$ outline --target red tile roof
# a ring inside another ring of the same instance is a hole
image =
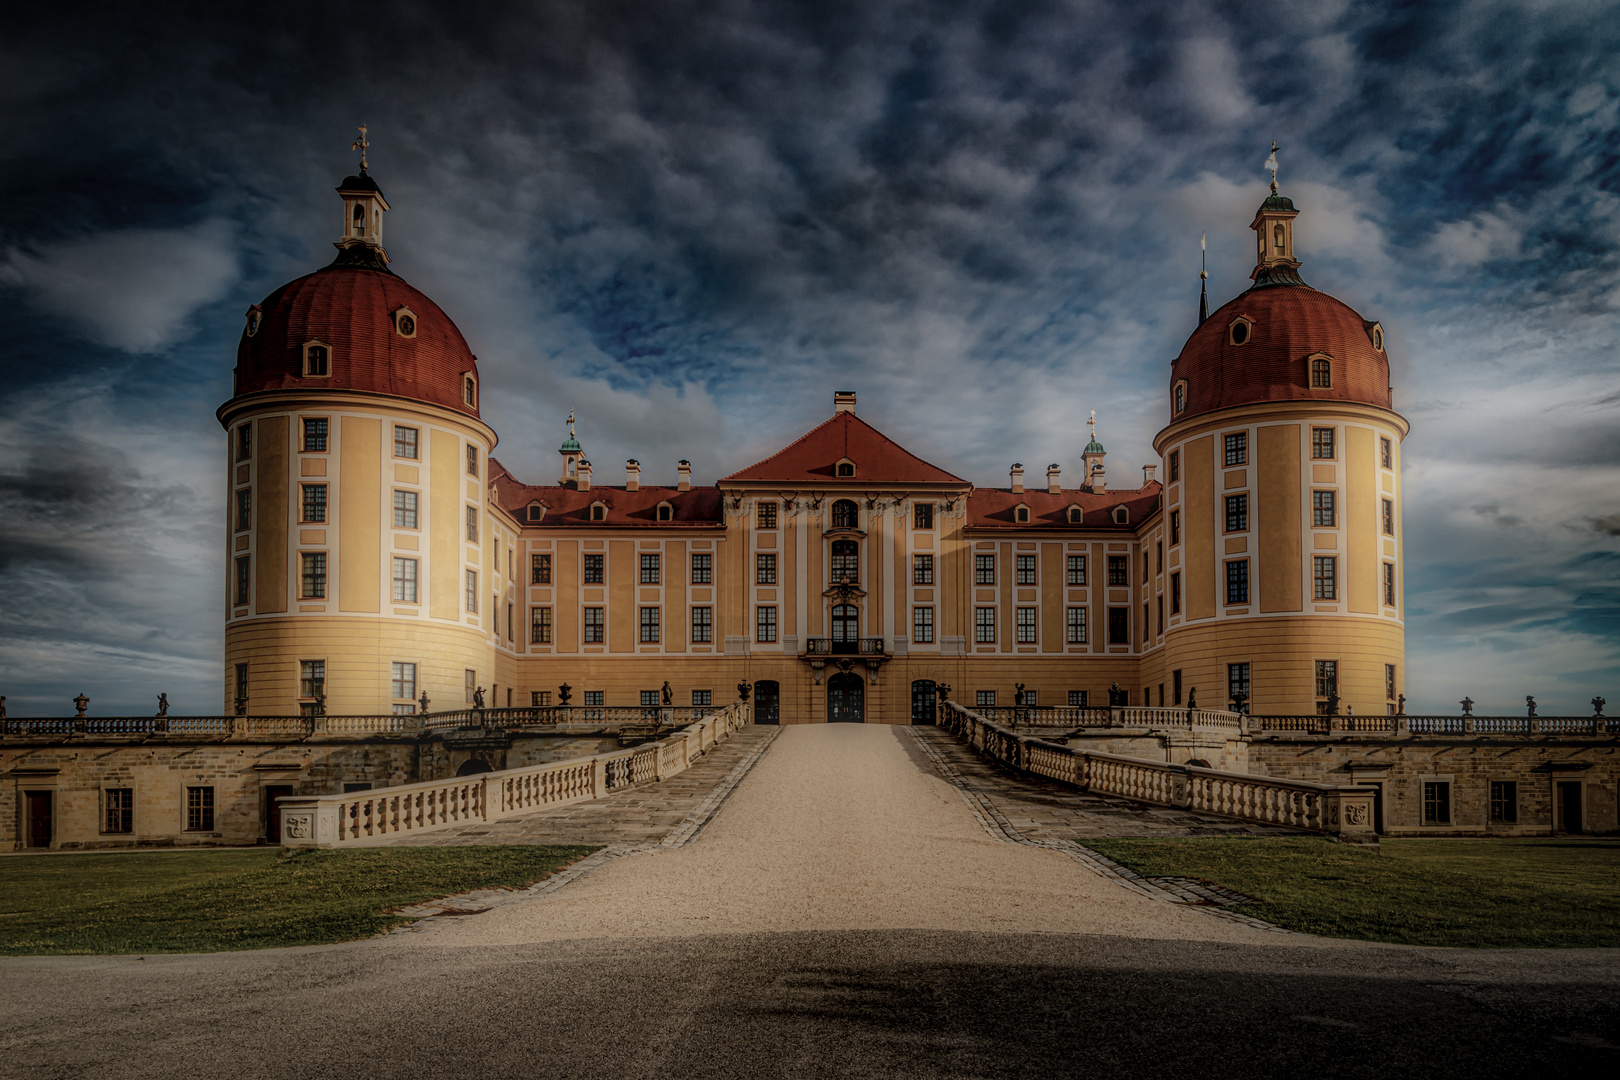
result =
[[[1079,527],[1131,532],[1158,507],[1162,488],[1155,480],[1139,490],[1120,490],[1094,494],[1075,489],[1062,489],[1059,494],[1050,494],[1043,488],[1016,493],[1008,489],[975,489],[968,498],[966,526],[970,528],[1001,528],[1011,530],[1025,530],[1033,528],[1076,528],[1068,519],[1068,507],[1079,506],[1084,513]],[[1121,504],[1128,509],[1128,524],[1118,524],[1113,521],[1112,510]],[[1014,510],[1021,503],[1030,507],[1030,522],[1016,522]]]
[[[491,482],[496,486],[496,502],[521,523],[526,524],[527,505],[537,501],[547,509],[542,524],[546,527],[652,527],[663,528],[700,527],[711,528],[723,525],[722,495],[717,487],[694,487],[684,492],[672,487],[643,485],[633,493],[622,487],[593,486],[587,491],[553,485],[527,485],[517,482],[493,457],[490,461]],[[671,504],[674,516],[672,521],[657,521],[657,507],[665,500]],[[605,521],[590,521],[590,506],[601,501],[607,508]]]
[[[777,453],[723,479],[719,482],[761,481],[800,485],[895,483],[969,483],[911,454],[852,412],[840,412]],[[846,457],[856,464],[855,477],[835,477],[835,463]]]

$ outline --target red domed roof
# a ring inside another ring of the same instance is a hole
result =
[[[1212,314],[1192,333],[1172,367],[1171,386],[1172,422],[1228,407],[1270,401],[1307,400],[1347,401],[1392,408],[1387,354],[1374,346],[1375,324],[1332,296],[1303,285],[1282,285],[1250,289]],[[1312,388],[1309,358],[1320,353],[1331,358],[1331,388]],[[1249,321],[1243,344],[1233,343],[1232,324],[1241,318]],[[1186,407],[1174,413],[1176,385],[1184,379],[1187,385]]]
[[[238,349],[235,396],[275,390],[353,390],[405,397],[478,416],[478,409],[463,402],[463,375],[476,375],[476,361],[457,327],[432,300],[386,269],[344,264],[341,255],[337,263],[283,285],[257,306],[258,326],[251,335],[245,330]],[[313,341],[329,347],[328,376],[304,376],[304,346]],[[406,308],[415,321],[414,336],[401,335],[395,319]]]

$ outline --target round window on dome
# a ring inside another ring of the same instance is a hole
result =
[[[1384,336],[1381,324],[1375,324],[1370,329],[1371,341],[1374,349],[1380,352],[1384,352]]]
[[[1231,323],[1229,329],[1229,339],[1233,345],[1245,345],[1250,339],[1251,322],[1244,318],[1238,318]]]
[[[417,321],[413,312],[407,308],[402,308],[395,312],[394,319],[396,331],[401,337],[412,338],[416,335],[417,327]]]
[[[257,332],[262,322],[262,310],[255,305],[249,309],[246,315],[246,334],[250,337],[254,336]]]

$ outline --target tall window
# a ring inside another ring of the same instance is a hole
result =
[[[777,529],[778,505],[777,501],[763,501],[756,504],[756,520],[758,529]]]
[[[1382,530],[1385,535],[1394,536],[1394,505],[1392,499],[1382,499]]]
[[[1118,555],[1109,555],[1107,559],[1107,568],[1108,586],[1129,586],[1128,565],[1128,556]]]
[[[133,833],[133,790],[128,788],[118,788],[104,790],[105,810],[103,833]]]
[[[1331,388],[1332,384],[1331,371],[1331,361],[1326,358],[1318,357],[1310,360],[1310,383],[1312,388]]]
[[[1397,698],[1396,687],[1396,665],[1392,664],[1384,664],[1386,700],[1393,701]]]
[[[835,582],[846,578],[852,582],[859,582],[859,566],[858,543],[853,540],[838,540],[831,543],[830,578]]]
[[[465,447],[467,475],[477,477],[479,474],[479,452],[477,446],[469,442]]]
[[[1250,682],[1250,665],[1247,661],[1240,663],[1231,663],[1227,664],[1228,684],[1228,700],[1244,701],[1244,711],[1248,711],[1251,693]]]
[[[691,557],[691,584],[712,584],[712,553],[694,553]]]
[[[916,503],[913,507],[913,519],[914,529],[923,530],[929,530],[933,529],[934,507],[933,503]]]
[[[777,639],[777,608],[773,605],[761,605],[756,608],[756,641],[763,643],[774,643]]]
[[[1424,781],[1423,786],[1423,824],[1445,825],[1450,823],[1450,783],[1442,781]]]
[[[215,823],[214,788],[210,786],[187,787],[187,830],[209,832],[214,831]]]
[[[466,528],[466,540],[470,543],[477,543],[479,539],[479,512],[476,506],[469,505],[465,508]]]
[[[1181,669],[1176,669],[1171,672],[1172,678],[1172,690],[1173,694],[1172,703],[1175,707],[1182,705],[1183,690]]]
[[[758,553],[756,557],[756,584],[767,585],[777,584],[777,556],[773,553]]]
[[[640,558],[640,568],[639,583],[645,585],[656,585],[661,583],[661,575],[660,556],[656,553],[641,553]]]
[[[1312,428],[1312,459],[1332,460],[1335,456],[1335,428]]]
[[[932,643],[934,639],[934,608],[925,606],[918,606],[913,608],[913,629],[912,640],[916,643]]]
[[[1234,495],[1225,496],[1225,515],[1226,531],[1231,532],[1248,530],[1248,496],[1246,492]]]
[[[586,553],[583,558],[583,582],[587,584],[604,584],[604,556],[600,554],[594,554]]]
[[[1164,545],[1162,541],[1157,541],[1155,546],[1156,554],[1156,573],[1162,575],[1164,571]]]
[[[1016,641],[1020,644],[1033,644],[1037,642],[1037,615],[1038,609],[1033,607],[1018,607],[1015,613]]]
[[[310,599],[323,599],[326,595],[327,576],[326,569],[326,554],[322,552],[302,553],[301,598]]]
[[[1313,595],[1316,600],[1336,600],[1336,556],[1314,556],[1313,561]]]
[[[303,441],[303,452],[324,452],[328,451],[329,420],[325,418],[306,418],[302,420]]]
[[[252,448],[252,422],[242,424],[236,430],[237,439],[236,452],[236,460],[243,461],[251,458]]]
[[[1109,645],[1130,645],[1128,621],[1129,611],[1124,607],[1109,607],[1108,612],[1109,638]]]
[[[325,694],[325,660],[305,660],[300,662],[300,697],[308,699],[319,698]]]
[[[305,355],[305,366],[304,375],[309,376],[326,376],[329,372],[329,352],[326,346],[316,344],[306,346]]]
[[[995,585],[995,556],[991,554],[975,554],[975,585]]]
[[[1226,467],[1247,464],[1247,432],[1238,432],[1224,435],[1224,463]]]
[[[1230,560],[1226,564],[1226,604],[1249,604],[1249,564],[1247,559]]]
[[[531,633],[530,642],[536,644],[550,644],[552,640],[552,611],[551,607],[537,606],[531,608]]]
[[[1382,468],[1388,469],[1392,469],[1392,441],[1387,437],[1380,437],[1380,463]]]
[[[639,611],[639,642],[644,643],[658,643],[660,639],[660,609],[655,606],[642,606]]]
[[[691,640],[695,643],[708,643],[713,641],[712,607],[707,606],[701,606],[691,608]]]
[[[419,493],[412,491],[394,490],[393,495],[393,524],[395,528],[405,528],[414,529],[418,527],[418,507]]]
[[[930,585],[934,583],[934,557],[930,554],[913,555],[913,584],[918,585]]]
[[[1016,555],[1015,560],[1015,582],[1019,585],[1035,585],[1037,581],[1037,574],[1036,555]]]
[[[1492,780],[1489,787],[1490,810],[1490,822],[1505,824],[1515,824],[1517,820],[1517,785],[1515,781]]]
[[[393,601],[403,603],[418,603],[418,560],[412,558],[394,557],[392,561],[393,577]]]
[[[1071,555],[1067,556],[1066,573],[1066,581],[1068,586],[1085,586],[1087,582],[1087,564],[1085,555]]]
[[[841,604],[833,606],[831,613],[831,634],[833,642],[857,642],[859,637],[859,613],[855,605]]]
[[[1180,475],[1180,459],[1179,450],[1171,452],[1168,458],[1167,473],[1169,482],[1174,482],[1179,481]]]
[[[552,556],[548,553],[533,553],[531,557],[531,584],[552,584]]]
[[[235,559],[235,603],[240,605],[249,603],[251,592],[251,556],[240,556]]]
[[[991,607],[977,607],[975,611],[975,641],[982,644],[994,643],[996,639],[995,608]]]
[[[418,459],[418,430],[414,428],[395,425],[394,430],[394,456],[398,458],[413,459]]]
[[[411,700],[416,697],[416,681],[417,667],[416,663],[391,662],[391,696],[395,699]]]
[[[1086,607],[1069,607],[1067,611],[1067,644],[1085,644],[1087,639]]]
[[[1337,693],[1338,685],[1336,660],[1318,660],[1314,662],[1315,674],[1315,692],[1321,706],[1325,708],[1329,699]]]
[[[476,669],[464,669],[464,704],[472,705],[475,701],[475,693],[478,686]]]
[[[1181,614],[1181,574],[1177,572],[1172,572],[1169,579],[1171,602],[1171,615]]]
[[[1169,517],[1169,541],[1172,546],[1179,544],[1180,540],[1181,524],[1181,512],[1178,510],[1171,510]]]
[[[1312,491],[1312,510],[1314,527],[1336,527],[1336,492],[1331,490],[1323,491]]]
[[[836,529],[841,528],[853,529],[858,528],[859,520],[859,511],[856,503],[849,500],[839,500],[834,502],[831,509],[832,527]]]
[[[471,407],[476,407],[476,381],[472,376],[468,375],[463,377],[463,399],[465,404]]]
[[[465,610],[470,613],[476,613],[478,609],[478,576],[476,571],[468,570],[465,573]]]
[[[1395,564],[1386,562],[1382,564],[1383,601],[1386,606],[1396,607],[1396,585]]]
[[[583,613],[583,639],[585,643],[602,643],[604,639],[605,626],[604,613],[604,607],[585,607]]]
[[[301,521],[305,523],[324,523],[327,519],[327,484],[306,484],[301,486]]]
[[[235,527],[238,532],[251,528],[252,493],[250,488],[244,488],[236,491],[236,523]]]

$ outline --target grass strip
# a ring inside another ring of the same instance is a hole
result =
[[[473,846],[306,850],[282,859],[274,849],[13,856],[0,861],[0,954],[16,955],[205,952],[336,943],[373,936],[410,919],[391,913],[400,907],[476,889],[527,886],[597,849],[584,846]]]
[[[1236,909],[1284,927],[1319,935],[1416,945],[1468,947],[1620,947],[1620,839],[1605,837],[1554,839],[1384,838],[1380,850],[1367,850],[1316,838],[1211,837],[1207,838],[1086,840],[1087,846],[1145,876],[1182,876],[1206,879],[1263,901]]]

